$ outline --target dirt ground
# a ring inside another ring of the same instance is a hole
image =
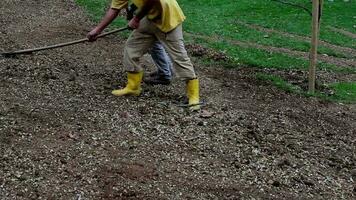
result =
[[[151,86],[143,85],[144,91],[140,97],[115,97],[110,94],[111,90],[125,85],[126,79],[122,61],[122,52],[125,41],[117,36],[110,36],[91,44],[83,44],[11,58],[0,57],[0,199],[199,199],[356,199],[356,106],[333,103],[286,93],[255,78],[256,68],[225,69],[221,67],[196,64],[201,82],[201,97],[208,103],[199,113],[191,113],[175,104],[184,98],[184,84],[176,79],[171,86]],[[0,5],[0,52],[17,49],[36,47],[83,38],[94,24],[72,0],[1,0]],[[153,66],[148,66],[147,71],[153,70]]]

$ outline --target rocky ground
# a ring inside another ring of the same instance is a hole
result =
[[[184,84],[176,79],[171,86],[144,86],[144,93],[139,97],[116,98],[110,94],[111,90],[125,85],[126,79],[122,61],[123,39],[117,36],[110,36],[91,44],[82,44],[11,58],[0,57],[0,199],[288,199],[356,199],[356,105],[345,105],[286,93],[254,78],[257,69],[246,67],[235,69],[197,64],[196,68],[201,81],[201,97],[208,103],[201,112],[191,113],[176,104],[184,98]],[[83,38],[94,24],[72,0],[1,0],[0,5],[0,51],[36,47]],[[147,71],[153,70],[152,66],[148,66]]]

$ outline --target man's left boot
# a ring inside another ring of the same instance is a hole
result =
[[[127,78],[128,79],[126,87],[122,89],[112,91],[112,94],[116,96],[126,96],[124,95],[136,96],[140,95],[140,94],[142,90],[141,86],[141,82],[143,77],[143,71],[134,73],[128,71]]]
[[[193,80],[188,80],[187,85],[187,94],[189,102],[189,109],[192,111],[196,111],[200,110],[200,106],[199,91],[199,80],[197,79],[191,79]]]
[[[165,77],[165,76],[160,74],[156,71],[157,72],[154,72],[150,74],[146,77],[143,78],[143,82],[149,85],[170,85],[171,81],[171,77]]]

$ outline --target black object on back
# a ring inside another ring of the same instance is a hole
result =
[[[127,20],[131,20],[134,16],[134,12],[137,10],[137,6],[134,4],[130,4],[127,9]]]

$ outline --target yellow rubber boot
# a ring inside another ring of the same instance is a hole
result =
[[[196,111],[200,109],[199,89],[199,80],[197,79],[192,79],[187,82],[187,94],[189,101],[189,109],[192,111]]]
[[[141,82],[143,77],[143,71],[135,73],[130,72],[129,71],[127,75],[128,81],[126,87],[122,89],[112,91],[112,94],[116,96],[123,96],[127,95],[136,96],[140,95],[140,94],[142,90],[141,86]]]

